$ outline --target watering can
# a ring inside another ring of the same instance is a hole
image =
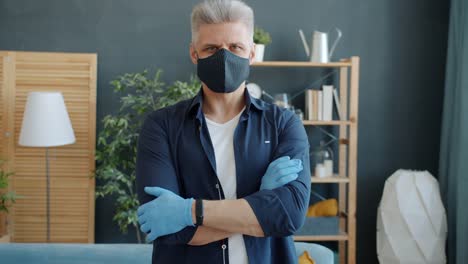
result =
[[[338,35],[331,48],[329,52],[328,47],[328,33],[318,31],[314,31],[312,38],[312,41],[310,49],[303,32],[300,28],[299,33],[303,43],[305,51],[308,57],[310,56],[310,62],[325,63],[329,62],[332,55],[335,49],[335,48],[342,36],[342,31],[336,28]]]

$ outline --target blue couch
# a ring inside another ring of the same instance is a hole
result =
[[[144,245],[134,244],[73,244],[13,243],[8,243],[4,244],[0,244],[0,264],[30,263],[41,264],[45,263],[50,264],[76,264],[80,263],[93,264],[111,263],[114,264],[127,264],[150,263],[152,250],[152,246],[148,244]],[[306,249],[318,264],[333,264],[333,252],[328,248],[315,244],[296,242],[296,253],[300,256]]]

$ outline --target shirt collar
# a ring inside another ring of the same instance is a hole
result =
[[[264,102],[259,99],[253,98],[248,91],[248,90],[246,87],[244,94],[244,96],[246,100],[246,108],[249,109],[250,109],[251,104],[252,105],[257,109],[261,111],[262,110],[264,110]]]
[[[202,114],[203,92],[202,86],[199,91],[195,97],[193,98],[191,103],[189,107],[189,113],[192,114],[196,113],[196,117],[200,119],[201,119]],[[264,110],[264,104],[261,100],[253,98],[251,96],[247,89],[245,89],[244,94],[245,101],[246,107],[247,112],[250,112],[251,106],[261,111]]]

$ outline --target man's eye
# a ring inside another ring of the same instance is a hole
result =
[[[204,50],[209,51],[214,51],[218,48],[214,47],[208,47]]]
[[[237,45],[233,45],[231,48],[234,50],[242,50],[242,47]]]

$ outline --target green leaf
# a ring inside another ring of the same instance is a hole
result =
[[[258,44],[262,44],[267,45],[271,43],[271,38],[270,34],[263,29],[257,26],[256,26],[254,30],[254,34],[253,39],[254,43]]]
[[[8,213],[8,207],[15,203],[17,198],[19,198],[19,197],[15,192],[11,191],[7,191],[8,189],[9,182],[8,178],[15,174],[12,172],[7,172],[3,170],[3,166],[1,166],[0,169],[0,212],[4,212]],[[0,159],[0,165],[4,165],[5,164],[5,160]]]
[[[126,233],[129,225],[138,226],[136,210],[140,205],[135,192],[136,188],[135,183],[136,178],[135,171],[136,164],[137,144],[140,130],[144,120],[149,113],[195,96],[200,89],[201,83],[194,75],[190,76],[189,82],[175,81],[170,85],[166,85],[161,79],[163,70],[158,69],[152,74],[146,69],[141,72],[124,74],[111,81],[110,85],[114,88],[114,92],[120,96],[120,105],[118,113],[105,115],[101,121],[103,128],[98,134],[95,158],[97,162],[96,169],[93,175],[101,184],[96,187],[96,198],[109,197],[115,198],[115,211],[113,219],[119,226],[121,232]]]

